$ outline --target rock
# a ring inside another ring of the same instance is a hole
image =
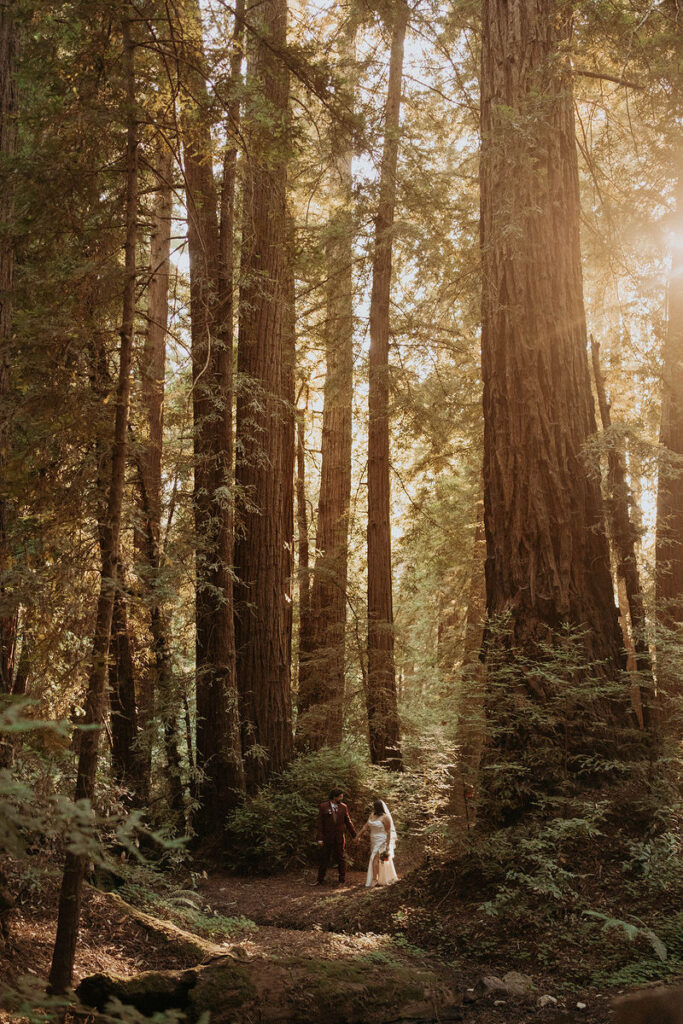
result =
[[[585,1010],[586,1008],[586,1004],[582,1002],[577,1002],[576,1007],[579,1010]]]
[[[614,1019],[615,1024],[671,1024],[683,1024],[683,985],[672,987],[661,986],[646,990],[642,990],[613,1000]]]
[[[482,998],[491,997],[503,994],[507,994],[507,988],[503,980],[495,976],[483,976],[479,978],[474,987],[473,994],[475,999]]]
[[[533,982],[530,976],[513,971],[505,974],[502,980],[507,992],[510,996],[520,998],[529,995],[533,987]]]
[[[557,1006],[557,999],[551,995],[545,994],[540,996],[538,1000],[538,1006],[540,1007]]]

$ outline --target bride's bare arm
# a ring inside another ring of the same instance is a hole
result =
[[[387,842],[390,838],[390,820],[389,816],[385,814],[381,818],[382,823],[384,827],[386,834]]]

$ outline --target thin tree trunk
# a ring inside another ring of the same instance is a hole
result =
[[[16,67],[17,29],[11,0],[0,0],[0,160],[3,164],[0,180],[0,223],[11,228],[0,233],[0,692],[12,692],[17,633],[18,611],[16,600],[7,585],[6,576],[10,567],[10,533],[11,497],[7,490],[6,476],[7,450],[9,441],[7,423],[7,404],[10,392],[10,378],[12,323],[12,299],[14,268],[14,241],[12,235],[14,204],[13,176],[7,163],[15,155],[17,132],[18,96],[15,78]]]
[[[481,90],[481,238],[483,267],[482,364],[484,387],[484,461],[487,609],[491,621],[486,640],[489,666],[518,664],[519,670],[491,700],[494,712],[509,707],[511,718],[491,740],[490,756],[530,757],[542,732],[537,717],[519,712],[528,700],[544,701],[555,691],[540,667],[562,628],[585,630],[585,656],[607,680],[617,681],[622,666],[622,643],[614,597],[598,476],[584,464],[583,445],[596,428],[589,376],[579,236],[579,191],[571,75],[563,51],[571,31],[571,6],[556,0],[484,0]],[[592,743],[585,730],[604,730],[613,736],[613,727],[626,721],[627,700],[586,697],[579,708],[568,694],[567,758],[552,760],[552,729],[548,739],[548,763],[538,770],[537,790],[550,789],[578,771]],[[519,789],[499,771],[498,814],[511,821],[536,798],[518,774]]]
[[[194,501],[196,549],[196,588],[197,764],[202,773],[200,808],[194,828],[202,838],[216,835],[245,785],[240,743],[233,618],[232,439],[232,309],[231,260],[221,254],[216,186],[213,175],[211,127],[206,81],[201,69],[204,61],[201,20],[198,6],[193,4],[184,26],[185,36],[182,74],[187,83],[182,118],[188,221],[193,381],[194,451]],[[227,225],[223,245],[228,247],[232,234]]]
[[[309,539],[306,488],[305,451],[304,441],[305,435],[305,410],[298,410],[296,416],[297,438],[296,467],[297,465],[296,488],[298,551],[299,621],[299,654],[308,648],[310,628],[310,586]]]
[[[114,780],[136,792],[140,767],[136,758],[136,742],[138,735],[135,674],[127,621],[127,606],[121,587],[123,581],[122,568],[119,562],[117,569],[118,586],[115,592],[112,618],[109,665],[109,689],[111,713],[112,766]]]
[[[402,767],[395,673],[392,590],[390,501],[389,388],[390,301],[393,223],[394,219],[404,45],[409,15],[408,5],[402,1],[395,5],[385,117],[384,144],[380,177],[380,190],[373,255],[370,315],[368,491],[368,680],[367,703],[371,761],[396,770]]]
[[[289,76],[278,54],[286,44],[287,0],[254,0],[247,5],[251,28],[247,48],[247,81],[256,96],[254,114],[245,119],[248,160],[245,174],[238,358],[238,369],[244,381],[237,396],[237,441],[236,482],[243,499],[236,548],[236,633],[239,685],[243,725],[243,745],[248,785],[252,789],[286,764],[292,755],[292,730],[288,614],[286,608],[290,555],[286,549],[288,526],[283,501],[286,490],[291,494],[291,460],[285,451],[286,420],[291,419],[290,370],[287,364],[287,222],[286,199]],[[264,108],[269,125],[263,125]]]
[[[341,741],[345,682],[349,510],[351,494],[353,368],[353,205],[352,170],[353,140],[344,126],[333,144],[338,147],[331,184],[336,206],[329,222],[326,249],[327,272],[325,345],[326,369],[323,410],[321,476],[317,515],[316,560],[312,584],[309,628],[302,637],[298,702],[297,747],[316,749],[324,744],[335,745]],[[339,51],[351,80],[349,107],[353,110],[356,23],[348,16]]]
[[[163,604],[160,594],[162,469],[165,379],[169,276],[173,195],[172,191],[173,155],[165,140],[161,140],[153,162],[156,182],[150,237],[150,276],[148,286],[148,327],[143,354],[142,381],[142,399],[146,424],[146,439],[138,458],[141,504],[143,518],[141,554],[146,563],[145,581],[150,593],[150,624],[154,656],[154,668],[148,675],[141,701],[143,719],[147,735],[143,735],[139,754],[141,766],[141,791],[149,797],[151,757],[150,726],[157,711],[162,717],[170,805],[180,820],[184,813],[184,797],[181,762],[177,742],[179,707],[173,685],[172,661]]]
[[[682,685],[680,668],[673,649],[680,640],[680,631],[683,624],[683,248],[679,244],[673,247],[671,273],[668,292],[668,323],[663,355],[660,443],[667,453],[667,459],[659,470],[656,537],[656,593],[658,616],[664,635],[659,638],[657,648],[657,670],[658,688],[664,701],[668,731],[680,735]],[[683,237],[683,170],[677,181],[675,238]],[[676,715],[675,725],[670,716],[674,711]]]
[[[629,509],[630,495],[623,458],[611,441],[608,451],[608,478],[609,500],[607,510],[616,557],[616,572],[619,581],[623,581],[627,607],[621,609],[621,617],[624,624],[624,644],[626,648],[632,643],[635,656],[635,668],[642,676],[632,692],[634,711],[642,725],[647,728],[652,728],[654,724],[652,701],[653,688],[652,669],[647,633],[647,622],[636,552],[637,534],[631,522]],[[594,378],[602,427],[606,432],[611,426],[611,414],[600,366],[600,346],[591,335],[591,349]],[[631,625],[631,635],[628,629],[629,618]]]
[[[35,627],[33,623],[28,624],[27,619],[30,609],[23,605],[22,611],[21,634],[21,648],[12,691],[14,695],[25,695],[28,690],[28,685],[33,663],[35,639],[34,632]]]
[[[103,535],[101,576],[84,724],[97,727],[82,733],[78,765],[75,799],[93,801],[100,729],[103,720],[107,670],[118,558],[121,515],[125,473],[131,368],[135,317],[138,145],[135,107],[136,95],[134,61],[134,44],[128,19],[123,20],[123,65],[125,74],[127,115],[125,279],[114,431],[111,460],[111,475]],[[68,851],[60,894],[56,937],[49,979],[50,991],[61,994],[70,986],[79,926],[80,906],[85,859],[81,854]]]

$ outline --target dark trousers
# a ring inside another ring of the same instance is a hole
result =
[[[339,881],[341,882],[345,881],[346,867],[345,847],[343,841],[334,841],[330,842],[324,841],[322,846],[318,848],[319,857],[318,880],[320,883],[324,880],[327,869],[331,861],[336,861],[338,867]]]

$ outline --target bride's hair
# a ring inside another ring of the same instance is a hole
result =
[[[373,801],[373,811],[375,815],[380,816],[384,815],[385,811],[383,802],[379,799]]]

